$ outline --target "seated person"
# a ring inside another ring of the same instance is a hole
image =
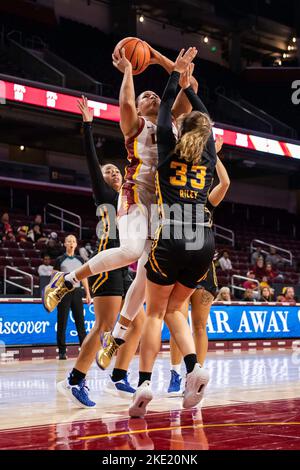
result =
[[[256,302],[254,290],[252,289],[246,289],[243,296],[243,301],[250,302]]]
[[[47,241],[47,239],[44,233],[41,232],[41,230],[40,225],[36,224],[37,225],[34,225],[32,229],[29,230],[27,237],[27,239],[33,241],[31,242],[35,243],[39,241],[41,242],[43,241]]]
[[[263,287],[261,290],[260,296],[259,300],[262,302],[269,302],[273,301],[273,296],[272,289],[269,287]]]
[[[229,257],[229,253],[226,251],[224,251],[222,256],[219,260],[218,262],[220,267],[221,267],[222,271],[232,271],[232,265],[231,261]]]
[[[38,273],[40,277],[43,276],[51,276],[53,270],[53,266],[51,264],[51,259],[49,255],[45,255],[43,258],[43,262],[38,268]]]
[[[261,281],[264,276],[266,276],[266,272],[264,264],[264,260],[261,256],[260,258],[258,258],[256,263],[253,269],[255,276],[255,278]]]
[[[225,302],[223,301],[230,302],[231,300],[231,295],[229,287],[222,287],[219,291],[217,296],[215,300],[217,302]]]

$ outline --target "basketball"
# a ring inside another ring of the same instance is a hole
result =
[[[132,71],[133,75],[137,75],[141,73],[148,67],[150,60],[150,55],[151,57],[149,46],[143,41],[138,38],[132,37],[127,37],[122,40],[116,45],[115,50],[120,50],[125,47],[125,55],[127,59],[131,62],[132,66]]]

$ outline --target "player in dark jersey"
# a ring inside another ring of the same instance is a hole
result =
[[[57,384],[57,389],[81,407],[92,407],[96,404],[88,397],[88,390],[85,384],[85,377],[100,347],[100,335],[105,331],[111,330],[121,309],[122,301],[129,286],[127,282],[128,268],[121,268],[109,272],[105,272],[89,278],[90,290],[94,302],[95,324],[83,342],[77,361],[68,378]],[[122,184],[122,178],[120,170],[114,164],[107,164],[100,167],[93,139],[92,128],[93,113],[88,107],[87,97],[78,102],[83,117],[83,127],[86,158],[92,185],[93,193],[99,219],[97,227],[98,245],[98,252],[114,247],[119,246],[118,231],[116,225],[115,215],[117,210],[118,194]],[[132,327],[128,333],[130,340],[124,346],[125,350],[119,362],[119,368],[127,370],[130,361],[138,346],[142,324],[145,312],[141,311],[133,322]],[[126,376],[117,384],[124,390],[133,394],[135,390],[129,384]]]
[[[215,267],[213,260],[205,278],[199,284],[190,299],[191,305],[191,312],[192,328],[198,362],[203,367],[208,348],[208,341],[206,325],[211,306],[215,297],[218,285]],[[212,190],[209,194],[205,208],[209,211],[212,223],[214,210],[221,202],[224,198],[230,185],[230,180],[226,169],[218,156],[217,160],[216,171],[218,176],[219,182]],[[171,370],[171,376],[168,391],[168,396],[176,396],[181,394],[181,374],[180,376],[182,356],[172,336],[171,335],[170,342]],[[222,138],[216,138],[216,152],[218,153],[222,147]],[[188,301],[184,312],[186,319],[188,316],[188,305]]]
[[[194,110],[180,120],[179,139],[177,143],[172,130],[172,121],[171,108],[176,96],[180,73],[187,72],[189,78],[192,72],[191,63],[198,51],[194,48],[189,48],[186,53],[182,50],[177,58],[161,101],[159,112],[157,134],[159,160],[157,174],[157,195],[161,210],[162,219],[156,240],[153,244],[146,267],[147,273],[147,314],[141,342],[139,384],[129,411],[130,416],[144,416],[147,405],[152,398],[150,383],[152,370],[156,356],[160,350],[162,322],[165,316],[170,330],[183,356],[187,371],[186,385],[184,394],[183,407],[187,408],[195,406],[202,398],[204,390],[209,378],[207,372],[197,362],[196,352],[190,328],[181,311],[184,304],[208,270],[214,254],[214,239],[205,205],[212,182],[217,158],[212,131],[212,125],[207,111],[202,102],[192,89],[189,80],[185,92],[192,105]]]

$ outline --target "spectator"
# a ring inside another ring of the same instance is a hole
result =
[[[45,255],[43,258],[43,264],[41,264],[38,268],[38,272],[39,276],[51,276],[53,270],[53,266],[51,264],[51,259],[49,255]]]
[[[232,264],[227,251],[224,251],[222,256],[219,260],[219,266],[221,267],[222,271],[232,271]]]
[[[259,258],[263,257],[262,251],[261,251],[262,249],[259,245],[253,253],[252,252],[251,258],[251,262],[252,266],[256,265],[256,263],[258,259]]]
[[[277,254],[275,246],[270,248],[270,253],[267,255],[266,260],[267,263],[271,263],[275,270],[284,266],[285,262],[281,256]]]
[[[261,289],[260,298],[259,300],[263,302],[269,302],[273,300],[273,295],[270,287],[264,287]]]
[[[263,257],[261,257],[257,259],[256,264],[253,269],[255,276],[255,278],[261,281],[264,276],[266,276],[266,272],[264,264],[264,260]]]
[[[18,227],[17,232],[17,238],[18,242],[26,241],[28,240],[27,235],[28,235],[29,227],[27,225],[23,225],[23,226]]]
[[[284,302],[295,303],[297,302],[297,300],[295,296],[294,287],[284,287],[282,293],[284,296]]]
[[[231,300],[231,296],[229,287],[222,287],[219,291],[217,296],[216,299],[217,302],[221,302],[225,301],[230,302]]]
[[[13,229],[10,223],[9,216],[9,215],[6,211],[1,217],[0,227],[0,231],[1,237],[3,240],[9,240],[11,239],[11,235],[13,235]]]
[[[60,256],[63,252],[63,248],[61,244],[58,240],[58,237],[56,232],[52,232],[49,237],[47,241],[47,246],[46,250],[44,254],[45,254],[49,255],[51,259],[55,259]]]
[[[40,294],[42,297],[42,292],[46,285],[49,283],[51,275],[53,270],[53,266],[51,264],[51,260],[50,256],[46,255],[43,258],[43,264],[42,264],[38,267],[39,281]]]
[[[253,292],[253,289],[246,289],[243,296],[243,300],[247,302],[256,302],[254,290]]]
[[[61,360],[66,359],[66,330],[70,307],[72,312],[78,334],[80,345],[81,345],[86,335],[86,332],[84,322],[84,312],[82,298],[82,290],[80,286],[80,281],[74,285],[74,289],[67,293],[57,307],[57,341],[59,352],[59,359]],[[73,235],[68,235],[65,239],[65,243],[64,243],[66,250],[64,254],[56,259],[54,267],[54,271],[70,272],[85,264],[81,257],[74,254],[77,247],[77,238]],[[91,303],[91,300],[87,278],[82,281],[85,290],[87,303]]]
[[[247,278],[250,280],[245,281],[243,284],[244,289],[257,289],[258,287],[258,286],[257,282],[255,282],[251,281],[251,279],[255,280],[255,275],[254,271],[251,270],[247,272]]]
[[[260,289],[264,288],[265,287],[271,288],[270,287],[270,285],[268,281],[268,277],[267,276],[263,276],[263,277],[259,285]]]
[[[86,243],[86,245],[85,246],[80,248],[79,251],[79,253],[82,259],[86,262],[90,258],[93,253],[93,251],[90,243]]]
[[[6,236],[2,239],[5,240],[15,242],[16,240],[16,238],[13,232],[8,232]]]
[[[43,229],[42,216],[39,214],[37,214],[34,219],[34,221],[31,225],[31,229],[32,228],[36,225],[39,225],[41,233],[42,231],[43,233]]]
[[[30,240],[34,243],[38,242],[39,241],[43,242],[44,240],[46,243],[47,239],[44,233],[41,232],[41,230],[40,225],[36,224],[37,225],[34,225],[32,229],[30,229],[27,236],[29,240]]]
[[[266,266],[266,273],[268,280],[268,281],[271,285],[273,281],[283,281],[284,278],[283,275],[276,272],[274,270],[271,263],[267,261]]]

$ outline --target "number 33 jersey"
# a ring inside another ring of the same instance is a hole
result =
[[[209,210],[206,206],[208,195],[213,182],[216,160],[209,155],[207,151],[203,151],[201,159],[198,163],[190,163],[180,158],[175,154],[170,155],[158,168],[156,176],[156,195],[161,217],[167,223],[172,221],[181,222],[185,224],[203,224],[207,226],[212,226],[212,218]]]

